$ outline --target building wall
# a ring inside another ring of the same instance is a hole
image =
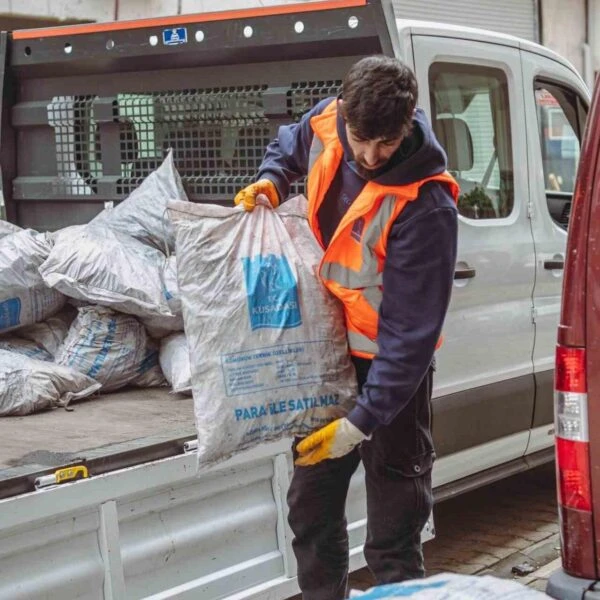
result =
[[[586,38],[586,13],[585,0],[542,0],[541,14],[542,18],[542,43],[546,46],[568,59],[583,76],[584,73],[583,49]]]
[[[590,77],[593,77],[600,72],[600,0],[588,0],[590,9],[589,14],[590,23],[589,36],[590,52],[591,56]]]
[[[125,20],[175,15],[179,14],[179,9],[181,2],[178,0],[121,0],[117,3],[116,10],[116,18],[119,20]]]
[[[47,18],[59,20],[79,20],[102,21],[133,19],[222,10],[295,3],[299,2],[310,2],[319,0],[0,0],[0,14],[34,15],[41,18]]]
[[[539,41],[539,31],[537,9],[537,0],[480,0],[452,0],[452,10],[448,10],[449,0],[393,0],[396,15],[401,18],[417,19],[431,21],[439,21],[456,25],[488,29],[498,32],[517,36],[532,41]]]
[[[50,19],[60,21],[73,20],[105,21],[114,19],[115,11],[115,0],[0,0],[0,14],[32,16],[42,19]]]
[[[310,2],[319,0],[26,0],[0,0],[0,14],[19,19],[19,14],[26,18],[38,18],[40,24],[48,24],[51,20],[62,21],[71,21],[75,20],[96,21],[124,20],[182,14],[294,3],[299,1]],[[538,1],[541,7],[541,42],[570,60],[580,73],[589,80],[593,71],[600,71],[600,0],[589,0],[590,29],[589,66],[584,60],[584,45],[586,41],[586,0],[510,0],[515,6],[520,2],[530,10]],[[440,10],[440,15],[432,14],[430,18],[444,19],[445,10]],[[473,11],[486,5],[473,0]],[[393,0],[399,7],[404,2],[408,4],[414,0]],[[518,33],[522,24],[516,23],[514,33]],[[437,6],[440,2],[430,2],[432,7]],[[428,8],[424,7],[431,12],[433,8]]]

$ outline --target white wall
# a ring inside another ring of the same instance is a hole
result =
[[[318,1],[316,0],[120,0],[118,10],[118,20],[143,18],[153,16],[164,16],[180,14],[188,14],[248,8],[260,6],[269,6],[302,2]]]
[[[573,64],[580,74],[584,74],[583,53],[583,48],[585,41],[586,23],[585,0],[542,0],[542,38],[543,44],[565,57]]]
[[[590,35],[590,45],[592,65],[591,64],[592,78],[594,73],[600,72],[600,0],[589,0]]]
[[[230,9],[237,9],[261,6],[270,6],[284,4],[290,4],[294,3],[315,1],[317,0],[181,0],[182,8],[182,13],[188,13],[208,11],[216,11]]]
[[[0,13],[28,15],[42,18],[73,19],[104,21],[114,20],[116,16],[119,20],[145,18],[212,11],[216,11],[301,2],[309,2],[318,0],[0,0]]]
[[[319,0],[0,0],[0,13],[22,15],[53,19],[74,19],[98,21],[124,20],[245,8],[302,2],[313,2]],[[585,66],[583,56],[586,17],[585,10],[585,0],[541,0],[542,8],[542,35],[544,44],[569,59],[581,73],[585,76]],[[591,42],[590,46],[591,64],[587,72],[600,71],[600,0],[589,0],[591,23]],[[520,0],[529,3],[538,0]]]
[[[105,21],[114,19],[115,9],[115,0],[0,0],[0,14],[8,14],[23,15],[31,17],[50,18],[59,20],[70,19]]]
[[[177,15],[180,2],[177,0],[118,0],[117,18],[120,20],[127,20],[145,18],[168,16]]]

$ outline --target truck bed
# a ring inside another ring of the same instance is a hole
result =
[[[99,395],[71,404],[72,412],[61,408],[22,417],[7,417],[0,420],[0,480],[18,474],[83,460],[102,457],[108,459],[112,455],[138,452],[143,455],[144,449],[182,438],[192,439],[196,437],[194,423],[192,398],[169,393],[168,387],[147,389],[129,389],[115,393]]]

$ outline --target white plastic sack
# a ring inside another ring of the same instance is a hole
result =
[[[57,313],[43,322],[21,328],[17,332],[18,337],[28,340],[44,350],[50,356],[52,361],[59,347],[63,342],[72,323],[78,311],[74,307],[66,305]]]
[[[166,212],[168,200],[188,201],[187,197],[182,185],[180,176],[175,168],[171,149],[167,155],[160,167],[153,172],[123,201],[115,207],[106,209],[95,218],[92,223],[107,226],[114,230],[131,236],[145,243],[150,244],[163,251],[167,246],[170,250],[174,250],[174,235],[172,225],[168,219]]]
[[[298,434],[304,435],[345,414],[352,407],[357,394],[355,373],[349,356],[342,308],[322,285],[315,272],[322,253],[309,228],[306,218],[306,198],[298,197],[287,202],[275,212],[259,205],[251,214],[235,208],[187,203],[170,203],[170,215],[176,226],[176,252],[178,259],[178,278],[191,363],[193,391],[199,448],[199,465],[212,463],[264,442]],[[295,231],[293,238],[288,232],[286,225]]]
[[[20,231],[22,229],[16,225],[4,220],[0,220],[0,238],[4,237],[7,235]]]
[[[182,332],[184,328],[181,301],[177,280],[177,272],[176,255],[169,256],[161,273],[162,287],[163,295],[173,316],[148,317],[141,319],[150,335],[155,338],[160,339],[174,332]]]
[[[362,600],[402,600],[408,598],[412,600],[538,600],[550,597],[545,594],[524,586],[518,582],[487,575],[483,576],[474,576],[449,573],[443,573],[431,577],[415,580],[408,580],[401,583],[388,584],[374,587],[364,592],[351,592],[350,597]]]
[[[81,308],[55,358],[55,363],[73,368],[101,383],[103,392],[112,391],[130,385],[141,387],[153,387],[167,384],[158,364],[158,344],[148,337],[142,324],[134,317],[118,313],[104,307],[91,306]]]
[[[191,393],[191,370],[189,352],[187,341],[184,333],[174,333],[162,339],[160,346],[159,362],[165,377],[175,393]]]
[[[22,355],[0,350],[0,416],[15,415],[26,415],[40,410],[67,405],[72,401],[89,396],[100,388],[100,384],[92,379],[72,369],[47,362],[35,360]]]
[[[52,247],[49,237],[31,230],[22,230],[5,236],[0,239],[0,332],[42,321],[54,314],[64,305],[66,298],[56,290],[50,289],[44,282],[37,269],[47,259]]]
[[[47,285],[60,291],[70,297],[90,303],[109,307],[119,311],[141,317],[172,316],[163,288],[162,275],[167,259],[160,251],[129,236],[113,231],[106,227],[88,225],[68,228],[55,237],[55,243],[48,258],[38,270]]]
[[[0,336],[0,350],[16,353],[33,359],[44,361],[53,361],[53,355],[35,342],[12,335]]]

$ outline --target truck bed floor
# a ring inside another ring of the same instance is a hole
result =
[[[171,394],[167,388],[133,389],[95,396],[72,404],[72,413],[61,408],[22,417],[0,417],[0,478],[4,469],[37,465],[53,466],[64,464],[75,456],[88,457],[100,453],[107,455],[113,451],[142,450],[145,445],[189,435],[192,439],[195,435],[192,398]]]

